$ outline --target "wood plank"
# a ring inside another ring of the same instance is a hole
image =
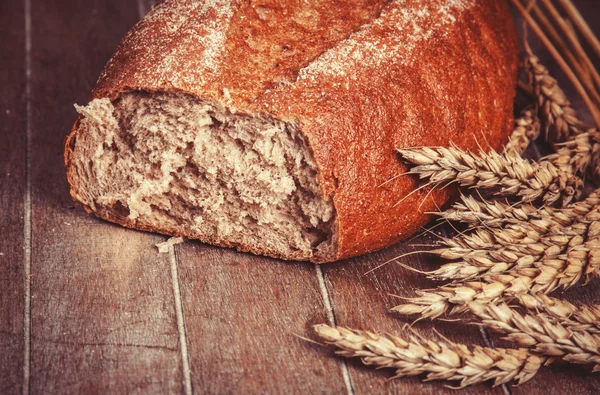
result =
[[[32,4],[33,38],[33,150],[32,159],[33,193],[32,290],[31,313],[32,327],[31,388],[33,393],[103,393],[176,393],[182,391],[182,368],[168,256],[157,254],[154,244],[165,239],[159,236],[128,230],[94,219],[73,203],[69,195],[62,162],[63,141],[76,116],[72,103],[85,103],[98,74],[121,38],[139,17],[135,1],[86,1],[68,0],[57,2],[34,0]]]
[[[179,269],[189,348],[193,387],[196,393],[345,393],[346,389],[342,378],[340,361],[323,356],[320,348],[297,338],[293,334],[305,335],[311,326],[327,320],[314,264],[296,263],[249,255],[191,242],[176,247],[179,260]]]
[[[428,280],[422,275],[405,269],[394,263],[388,264],[368,274],[364,274],[388,260],[419,248],[410,247],[407,243],[399,243],[384,250],[359,257],[325,265],[323,268],[331,299],[337,325],[383,333],[402,334],[403,325],[410,322],[401,316],[390,313],[389,309],[402,302],[395,295],[403,297],[414,296],[416,289],[432,288],[436,283]],[[442,386],[449,383],[434,382],[422,383],[419,378],[404,378],[391,381],[387,380],[394,374],[389,370],[375,370],[369,367],[365,367],[357,360],[349,360],[352,383],[356,394],[384,393],[399,394],[417,393],[422,394],[455,394],[455,391]],[[453,341],[469,344],[485,345],[479,329],[454,323],[435,322],[434,326],[428,321],[423,321],[412,327],[418,332],[429,338],[435,338],[434,327]],[[436,258],[424,255],[413,255],[400,259],[404,263],[419,270],[431,270],[440,264]],[[483,385],[462,390],[462,394],[502,393],[502,389]],[[412,241],[416,244],[432,244],[436,239],[430,235],[426,235]]]
[[[26,135],[25,114],[26,110],[24,93],[25,81],[25,33],[23,4],[19,2],[0,2],[0,51],[2,58],[0,65],[0,135],[2,139],[0,146],[0,236],[0,313],[0,394],[22,393],[24,349],[23,324],[24,300],[24,197],[26,181]]]

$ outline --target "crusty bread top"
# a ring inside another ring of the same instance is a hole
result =
[[[120,92],[138,89],[150,91],[181,91],[220,102],[237,111],[257,113],[266,112],[299,125],[308,140],[317,163],[324,196],[333,197],[337,211],[338,251],[333,260],[380,248],[407,236],[425,222],[422,213],[442,204],[448,194],[435,192],[423,205],[424,194],[414,194],[398,206],[393,205],[414,189],[416,181],[403,176],[381,188],[379,184],[406,170],[394,154],[394,148],[455,143],[461,148],[475,149],[479,146],[498,148],[505,142],[510,129],[518,60],[516,35],[507,3],[501,0],[352,0],[309,2],[294,0],[235,1],[231,0],[170,0],[159,5],[127,35],[101,75],[92,97],[116,97]]]
[[[175,0],[162,3],[156,7],[128,33],[102,74],[96,89],[96,97],[121,90],[125,87],[162,90],[180,90],[205,97],[209,94],[219,101],[230,97],[232,105],[243,108],[268,90],[295,80],[299,72],[328,50],[360,28],[377,18],[385,4],[385,0],[300,1],[278,0],[253,1],[217,0]]]

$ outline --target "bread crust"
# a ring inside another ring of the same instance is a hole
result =
[[[406,171],[394,149],[415,146],[436,146],[454,144],[463,149],[478,150],[480,146],[501,149],[512,129],[512,111],[518,67],[518,49],[516,33],[507,2],[495,0],[349,0],[321,3],[286,0],[267,0],[244,2],[225,0],[198,1],[172,0],[160,4],[128,33],[100,76],[91,98],[117,98],[121,93],[133,90],[182,92],[204,99],[217,101],[239,112],[258,114],[263,113],[297,124],[306,137],[317,164],[323,197],[333,200],[336,212],[337,246],[334,255],[312,259],[321,262],[343,259],[385,247],[411,235],[429,220],[424,213],[444,204],[452,191],[417,192],[407,197],[418,184],[412,177],[399,177],[381,187],[384,182]],[[95,215],[128,227],[185,237],[202,238],[197,235],[181,234],[172,229],[154,229],[101,210]],[[76,199],[70,158],[77,140],[78,120],[66,142],[65,156],[72,195]],[[287,259],[306,259],[301,255],[283,257],[255,246],[233,246],[240,250]],[[215,245],[215,240],[201,240]]]

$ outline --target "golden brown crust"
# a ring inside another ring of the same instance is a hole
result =
[[[478,146],[501,148],[512,127],[512,110],[518,63],[518,51],[512,19],[506,3],[499,1],[477,1],[475,6],[464,10],[453,26],[442,27],[426,42],[412,48],[411,60],[403,63],[401,57],[389,57],[377,65],[386,73],[373,75],[373,68],[349,67],[356,80],[348,79],[348,74],[326,72],[326,68],[313,75],[309,72],[292,86],[265,93],[261,100],[270,112],[300,119],[303,132],[307,136],[319,166],[325,193],[333,193],[339,229],[339,258],[350,257],[387,246],[412,234],[428,220],[423,214],[442,205],[448,196],[444,193],[433,193],[434,197],[423,204],[427,191],[414,194],[395,207],[396,203],[415,190],[416,181],[409,177],[401,177],[383,187],[378,186],[405,170],[394,153],[394,148],[456,144],[461,148],[478,150]],[[391,41],[393,35],[408,43],[411,31],[373,31],[365,36]],[[387,26],[393,22],[393,7],[399,3],[391,3],[381,18],[390,17]],[[323,67],[332,67],[324,61]]]
[[[314,154],[324,195],[334,200],[337,215],[338,247],[336,255],[322,260],[329,261],[349,257],[384,247],[410,235],[428,220],[423,214],[446,202],[448,191],[434,191],[424,203],[425,193],[415,193],[396,206],[397,202],[415,189],[415,180],[403,176],[383,186],[378,185],[405,171],[393,149],[412,146],[455,144],[468,150],[487,145],[499,150],[512,128],[512,112],[518,60],[516,34],[506,2],[494,0],[354,0],[313,2],[265,0],[240,3],[228,0],[197,1],[177,0],[160,4],[127,35],[100,77],[92,97],[115,97],[127,90],[178,91],[217,101],[244,112],[266,112],[298,124],[308,140]],[[170,229],[148,229],[130,221],[111,217],[109,213],[96,213],[101,217],[126,226],[173,234]],[[65,158],[68,166],[77,131],[76,124],[67,142]],[[270,255],[274,253],[244,246],[239,249]]]

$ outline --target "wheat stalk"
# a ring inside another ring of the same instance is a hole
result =
[[[576,27],[580,30],[582,34],[587,40],[593,50],[600,56],[600,43],[586,22],[577,9],[570,0],[558,0],[564,8],[568,15],[570,19],[574,22]]]
[[[526,349],[515,349],[491,348],[476,346],[470,349],[464,345],[451,342],[447,340],[429,341],[414,333],[405,339],[395,336],[382,336],[369,332],[317,324],[314,328],[320,338],[336,347],[338,355],[361,358],[364,364],[378,367],[396,369],[394,378],[426,374],[426,380],[460,380],[459,388],[492,380],[495,386],[510,382],[524,383],[533,377],[544,363],[545,358],[530,354]]]
[[[487,327],[498,332],[506,334],[506,339],[513,341],[522,346],[530,347],[534,353],[554,358],[559,357],[569,362],[579,364],[594,364],[594,371],[600,371],[600,336],[587,330],[577,330],[572,327],[567,327],[558,321],[549,319],[543,314],[534,315],[529,313],[521,314],[504,303],[495,304],[471,302],[468,306],[470,311]]]
[[[580,57],[572,53],[567,42],[574,43],[580,50],[581,46],[578,40],[577,35],[570,27],[562,17],[559,18],[560,29],[556,29],[556,21],[558,15],[555,10],[551,14],[555,21],[550,21],[541,8],[534,2],[530,2],[528,6],[534,13],[536,17],[555,44],[557,48],[562,54],[567,62],[572,68],[577,77],[579,77],[582,84],[589,93],[595,103],[599,103],[599,96],[593,83],[600,81],[596,72],[592,76],[593,69],[589,69],[590,62],[580,63]],[[559,34],[564,33],[568,39],[566,42]]]
[[[575,87],[591,113],[598,127],[600,127],[600,112],[577,76],[544,33],[535,20],[530,14],[528,9],[527,9],[521,4],[521,0],[511,0],[517,10],[523,17],[527,24],[536,34],[540,39],[548,51],[553,57]],[[525,41],[526,49],[528,47]]]
[[[441,147],[433,148],[424,147],[397,150],[404,160],[414,165],[407,173],[418,175],[421,179],[428,178],[431,184],[436,185],[455,182],[464,187],[473,187],[479,189],[495,189],[498,196],[519,197],[522,202],[533,202],[541,199],[547,206],[559,201],[564,207],[573,199],[577,200],[582,186],[581,179],[559,169],[550,162],[531,162],[525,159],[506,153],[500,154],[496,152],[482,153],[478,156],[453,147],[447,148]]]
[[[560,30],[564,35],[570,44],[575,56],[570,50],[564,48],[564,52],[575,58],[575,63],[577,63],[577,75],[589,93],[595,101],[596,105],[600,101],[594,84],[600,86],[600,77],[592,62],[580,43],[578,38],[572,27],[554,6],[552,0],[541,0],[545,7],[552,17],[555,25],[557,25]]]

